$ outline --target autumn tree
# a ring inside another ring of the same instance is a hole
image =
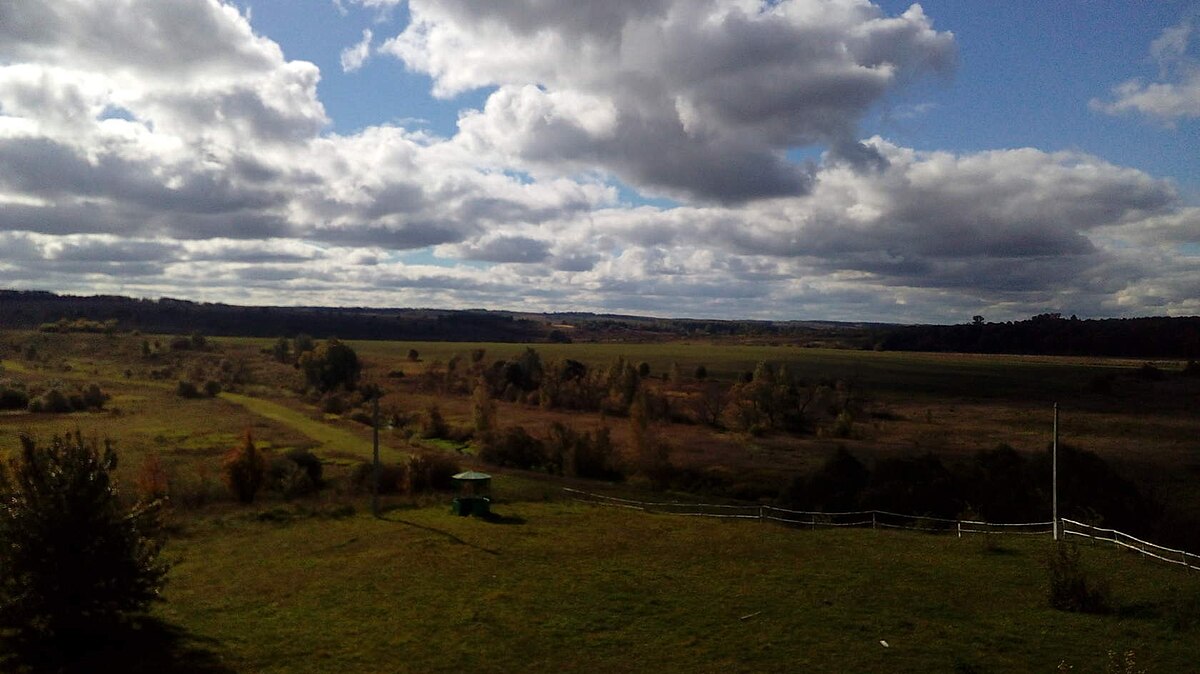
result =
[[[223,462],[225,480],[230,490],[237,499],[243,503],[251,503],[262,486],[265,479],[266,462],[264,457],[256,448],[251,431],[247,428],[242,442],[227,453]]]

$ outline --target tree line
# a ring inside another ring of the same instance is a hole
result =
[[[1065,318],[1059,313],[1047,313],[1023,321],[989,322],[977,315],[971,323],[955,325],[918,325],[895,328],[884,335],[877,344],[881,350],[1005,354],[1104,356],[1146,358],[1200,358],[1200,317],[1099,319]]]

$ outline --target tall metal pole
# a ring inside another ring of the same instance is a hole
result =
[[[1058,493],[1058,481],[1057,477],[1058,473],[1057,464],[1058,436],[1058,403],[1054,403],[1054,409],[1052,455],[1052,499],[1053,537],[1055,541],[1059,541]]]
[[[380,513],[379,501],[380,475],[381,468],[380,463],[379,440],[379,393],[375,392],[373,403],[373,468],[372,491],[372,512],[374,517],[379,517]]]

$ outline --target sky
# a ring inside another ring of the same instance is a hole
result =
[[[1049,311],[1089,318],[1200,313],[1200,1],[1074,1],[1015,2],[806,0],[0,0],[0,287],[246,304],[464,308],[622,313],[671,317],[950,323],[1018,319]]]

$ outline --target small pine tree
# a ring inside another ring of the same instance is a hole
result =
[[[251,431],[247,429],[241,444],[231,449],[225,456],[223,465],[226,482],[230,490],[237,499],[243,503],[251,503],[264,482],[266,463],[264,458],[256,449]]]
[[[163,541],[160,533],[157,502],[126,509],[110,479],[118,459],[108,440],[101,451],[94,440],[85,442],[77,430],[73,435],[53,437],[49,447],[39,447],[31,437],[22,434],[20,452],[0,468],[0,582],[0,630],[13,630],[29,638],[92,630],[144,610],[151,601],[158,599],[168,567],[158,558]]]

